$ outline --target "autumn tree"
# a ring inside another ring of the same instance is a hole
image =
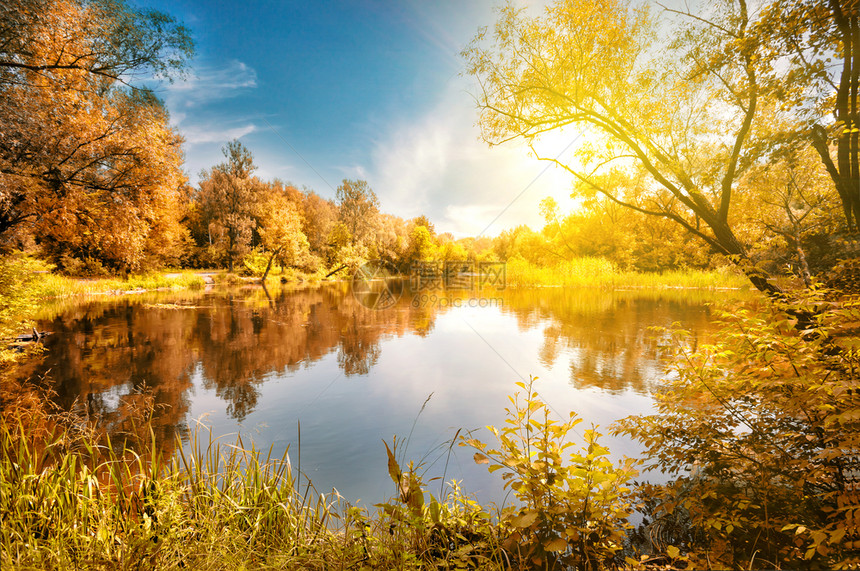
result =
[[[443,261],[450,262],[458,262],[468,260],[468,254],[465,247],[460,243],[454,239],[453,235],[449,233],[444,233],[436,236],[438,257]]]
[[[266,267],[261,279],[264,283],[272,267],[274,260],[280,259],[284,265],[292,266],[298,264],[302,258],[308,254],[309,244],[306,236],[302,230],[302,219],[296,204],[283,189],[276,188],[269,188],[265,195],[258,205],[258,230],[261,246],[268,252],[269,256]]]
[[[375,258],[396,266],[407,254],[407,249],[409,245],[409,227],[406,221],[395,215],[384,213],[378,217],[378,228],[375,238]]]
[[[421,215],[409,221],[415,226],[423,226],[427,228],[431,236],[436,236],[435,227],[426,215]]]
[[[838,193],[848,231],[860,231],[860,2],[856,0],[775,0],[765,6],[751,33],[764,49],[764,61],[769,64],[764,67],[762,76],[765,84],[784,107],[791,110],[795,119],[793,128],[786,134],[796,140],[811,143]]]
[[[464,238],[459,241],[467,253],[467,259],[474,261],[484,262],[489,261],[496,261],[497,259],[494,254],[493,249],[493,240],[485,236],[474,238]]]
[[[312,191],[304,191],[304,196],[302,200],[303,220],[303,231],[307,237],[311,252],[322,260],[326,258],[328,247],[328,237],[338,217],[337,207],[333,201],[325,199]]]
[[[822,167],[815,151],[808,146],[803,152],[794,153],[774,163],[753,167],[739,183],[738,226],[746,241],[752,244],[751,256],[776,265],[789,265],[808,287],[812,285],[814,275],[833,265],[836,252],[832,252],[830,237],[837,234],[842,221],[839,195],[832,191],[832,181]]]
[[[521,234],[528,230],[527,226],[521,225],[515,228],[502,231],[494,240],[494,250],[499,260],[506,261],[516,253],[517,242]]]
[[[525,140],[539,159],[551,161],[569,172],[576,180],[576,193],[597,193],[631,210],[672,221],[739,265],[758,289],[775,297],[783,293],[750,259],[749,246],[737,235],[732,216],[738,179],[765,154],[763,148],[750,142],[763,93],[760,83],[762,46],[749,34],[753,21],[745,0],[715,4],[709,14],[688,18],[668,36],[678,38],[670,42],[658,43],[657,20],[646,8],[630,7],[616,0],[560,0],[547,7],[545,15],[532,17],[510,5],[502,8],[493,33],[481,32],[464,54],[468,62],[468,72],[476,78],[482,137],[492,145],[519,138]],[[550,152],[535,143],[542,134],[559,129],[573,139],[578,131],[587,136],[576,157]]]
[[[338,216],[339,221],[344,224],[350,236],[351,244],[362,243],[368,238],[375,223],[375,219],[379,212],[379,202],[374,192],[365,180],[352,180],[344,179],[341,185],[336,188],[336,195],[339,209]]]
[[[136,79],[151,75],[172,76],[180,73],[193,48],[186,30],[163,12],[132,9],[120,0],[85,2],[73,0],[13,0],[0,6],[0,97],[5,101],[0,111],[0,241],[7,247],[24,234],[33,234],[56,256],[62,253],[96,258],[115,268],[136,269],[145,261],[147,245],[157,228],[179,235],[176,219],[170,222],[183,180],[181,137],[170,128],[164,105],[149,90],[131,85]]]
[[[406,253],[406,259],[410,262],[420,262],[429,261],[434,257],[435,249],[432,237],[428,228],[422,225],[416,225],[410,230],[408,246]]]
[[[202,172],[197,199],[203,223],[207,228],[210,245],[232,273],[236,263],[249,251],[256,224],[256,216],[260,199],[263,192],[263,183],[252,175],[256,169],[251,152],[238,140],[232,140],[222,150],[226,161]]]

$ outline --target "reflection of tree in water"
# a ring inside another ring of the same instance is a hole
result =
[[[183,298],[124,298],[63,308],[63,314],[41,323],[38,328],[55,332],[45,340],[48,351],[41,360],[34,360],[25,375],[30,379],[45,378],[57,392],[59,404],[69,410],[75,405],[106,425],[119,427],[138,402],[141,391],[150,391],[158,408],[155,422],[159,440],[165,442],[182,433],[188,408],[187,392],[196,373],[201,375],[204,386],[226,401],[228,415],[241,420],[257,407],[260,384],[273,375],[297,370],[334,352],[346,375],[366,375],[381,356],[380,342],[383,337],[411,333],[417,327],[432,328],[432,317],[425,311],[404,306],[392,311],[374,311],[360,305],[340,283],[326,286],[277,293],[272,301],[260,289],[225,295],[209,294]]]
[[[346,376],[359,375],[365,375],[369,373],[371,367],[376,364],[380,355],[379,339],[367,335],[367,331],[362,331],[362,327],[358,321],[357,315],[354,314],[350,324],[341,332],[342,336],[339,346],[337,358],[338,363]]]
[[[155,407],[156,420],[152,427],[158,441],[171,450],[177,436],[184,436],[184,419],[188,409],[187,390],[191,386],[190,375],[192,356],[188,350],[187,322],[183,323],[181,312],[157,309],[145,312],[138,311],[125,300],[121,302],[84,304],[48,322],[39,324],[41,329],[54,332],[44,341],[47,349],[37,369],[30,373],[30,379],[43,379],[56,393],[56,401],[62,408],[84,414],[116,435],[142,426],[139,421],[149,403]]]
[[[258,396],[256,386],[273,373],[294,371],[337,350],[337,362],[347,376],[367,374],[377,362],[381,354],[380,342],[383,337],[414,332],[419,322],[419,311],[402,304],[399,309],[376,311],[361,305],[341,283],[330,286],[281,292],[272,297],[264,292],[231,299],[229,303],[199,314],[194,337],[206,341],[200,343],[199,358],[206,388],[215,388],[217,394],[228,402],[228,413],[241,420],[255,408]]]
[[[505,310],[516,314],[521,329],[529,329],[547,321],[544,330],[544,340],[537,356],[544,366],[552,368],[562,356],[569,357],[570,383],[577,388],[594,387],[614,392],[630,389],[640,392],[650,391],[651,383],[660,378],[663,369],[659,357],[661,335],[648,328],[654,326],[671,327],[674,322],[682,322],[685,328],[699,332],[709,331],[709,312],[704,302],[718,298],[695,292],[607,292],[594,290],[544,289],[540,290],[510,290],[505,293]]]
[[[131,413],[141,406],[143,392],[150,394],[156,405],[154,428],[159,442],[169,447],[184,430],[193,378],[197,378],[224,401],[228,415],[241,420],[253,412],[259,403],[261,383],[283,373],[296,371],[331,355],[347,376],[368,374],[381,358],[383,339],[407,334],[425,335],[432,330],[439,310],[431,305],[414,308],[411,295],[404,295],[397,307],[381,312],[360,305],[342,283],[290,291],[282,290],[269,299],[261,289],[232,294],[202,294],[121,298],[63,308],[62,315],[41,322],[38,329],[55,332],[46,339],[47,353],[28,365],[28,379],[46,379],[56,391],[58,403],[68,410],[76,406],[115,430],[128,430]],[[517,290],[493,294],[504,297],[503,311],[515,314],[521,330],[544,326],[544,341],[537,357],[548,367],[568,358],[572,384],[615,390],[647,390],[649,380],[659,376],[658,347],[646,327],[681,320],[690,331],[708,331],[708,311],[687,294],[676,296],[666,293],[648,297],[640,293],[575,292],[545,288],[537,291]]]

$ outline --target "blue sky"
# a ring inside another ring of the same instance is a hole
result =
[[[481,27],[494,24],[494,1],[390,1],[348,0],[325,2],[265,1],[223,2],[196,0],[140,0],[139,5],[169,12],[191,29],[198,48],[188,79],[157,89],[169,108],[173,122],[186,137],[186,169],[194,183],[200,170],[221,162],[221,146],[237,137],[253,152],[261,178],[279,178],[331,198],[343,178],[365,178],[380,198],[382,210],[407,218],[426,214],[439,230],[461,236],[485,233],[491,236],[520,223],[541,227],[537,203],[549,194],[567,206],[570,180],[558,169],[532,159],[524,147],[514,144],[490,149],[478,139],[472,79],[461,75],[464,63],[459,54]]]

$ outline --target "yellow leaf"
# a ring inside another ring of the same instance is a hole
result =
[[[487,464],[489,463],[489,459],[486,455],[479,453],[476,452],[473,457],[476,464]]]
[[[517,517],[513,518],[511,522],[514,527],[522,529],[530,527],[534,523],[537,518],[537,512],[531,511]]]
[[[388,472],[391,478],[396,484],[400,485],[401,475],[401,471],[393,453],[386,442],[383,441],[386,448],[388,459]]]
[[[560,538],[555,538],[544,544],[545,550],[551,552],[559,552],[564,551],[567,547],[567,543],[564,539]]]
[[[675,559],[680,555],[680,550],[676,547],[671,545],[669,546],[668,546],[666,550],[667,554],[670,558]]]

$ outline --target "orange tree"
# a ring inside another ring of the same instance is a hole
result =
[[[153,75],[170,77],[181,71],[193,48],[187,31],[164,13],[131,8],[123,0],[12,0],[0,6],[0,174],[0,246],[9,247],[29,235],[46,244],[58,259],[65,253],[78,257],[91,257],[116,268],[135,269],[142,265],[147,254],[165,245],[151,236],[176,234],[179,191],[183,184],[181,138],[169,125],[167,110],[150,90],[131,85],[135,80]]]

